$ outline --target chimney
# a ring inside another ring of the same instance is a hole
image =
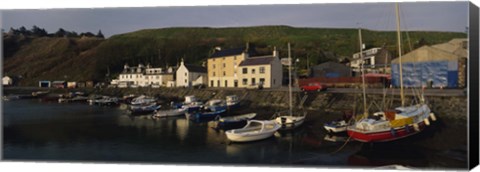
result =
[[[246,46],[245,51],[246,52],[248,53],[249,49],[249,42],[246,42]]]
[[[276,46],[274,46],[274,49],[272,55],[274,57],[278,57],[279,54],[276,48]]]

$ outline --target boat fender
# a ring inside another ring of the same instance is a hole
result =
[[[390,131],[392,136],[395,137],[396,135],[395,129],[391,128]]]
[[[430,123],[427,117],[426,119],[425,117],[424,122],[428,127],[430,124]]]
[[[406,133],[410,133],[410,129],[408,125],[405,125],[405,127]]]
[[[430,115],[429,115],[432,121],[436,121],[436,117],[435,117],[434,113],[431,112]]]
[[[419,130],[420,132],[419,126],[416,122],[414,125],[413,123],[414,130],[418,132]]]

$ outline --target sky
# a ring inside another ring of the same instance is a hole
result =
[[[60,28],[78,33],[85,32],[97,33],[100,29],[106,37],[113,35],[145,29],[173,27],[235,27],[269,25],[287,25],[295,27],[340,28],[356,28],[360,27],[375,30],[395,30],[395,9],[393,3],[356,3],[345,3],[337,4],[333,3],[307,4],[260,5],[198,6],[149,7],[117,8],[93,8],[61,9],[13,9],[1,10],[1,27],[7,31],[12,27],[17,28],[24,26],[29,30],[34,25],[45,29],[50,33],[56,32]],[[447,31],[464,32],[468,24],[468,3],[463,1],[455,2],[406,2],[400,3],[401,23],[402,30]]]

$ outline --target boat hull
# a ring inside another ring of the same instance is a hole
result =
[[[248,136],[242,135],[238,135],[234,133],[226,133],[227,138],[231,141],[234,142],[248,142],[260,140],[266,139],[273,136],[276,131],[272,131],[272,132],[263,133],[259,134],[253,134]]]
[[[385,130],[377,132],[363,132],[359,130],[353,130],[349,129],[348,128],[347,133],[351,138],[361,142],[385,142],[392,141],[404,138],[418,133],[424,130],[426,126],[424,122],[419,122],[418,125],[418,131],[415,130],[413,126],[403,127],[396,128],[391,130]]]

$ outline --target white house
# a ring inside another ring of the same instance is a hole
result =
[[[118,79],[112,80],[111,85],[117,85],[121,88],[130,87],[136,87],[141,86],[139,87],[158,86],[167,86],[167,81],[173,81],[173,74],[171,67],[166,70],[161,68],[153,68],[149,65],[145,66],[140,64],[136,67],[130,67],[126,64],[123,71],[120,74]]]
[[[3,86],[9,86],[13,85],[13,79],[12,78],[8,76],[4,76],[2,79],[2,82]]]
[[[179,67],[176,72],[176,86],[179,87],[188,87],[203,84],[207,84],[207,70],[205,67],[201,66],[194,65],[188,64],[184,64],[183,58]]]
[[[384,48],[377,47],[375,48],[368,49],[363,51],[363,63],[365,68],[367,72],[372,72],[377,73],[381,72],[377,69],[382,69],[385,65],[389,64],[392,58],[392,56],[388,50]],[[354,72],[360,72],[362,61],[360,54],[360,52],[353,54],[352,59],[350,62],[350,66]]]

